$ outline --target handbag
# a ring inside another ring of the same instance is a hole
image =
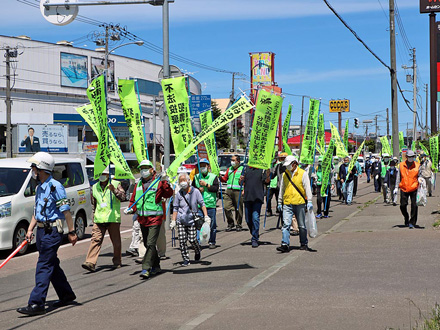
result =
[[[194,219],[194,222],[196,230],[200,230],[202,227],[204,222],[204,218],[200,216],[195,214],[192,209],[191,206],[185,197],[183,193],[181,193],[181,195],[187,204],[190,210],[193,215]]]

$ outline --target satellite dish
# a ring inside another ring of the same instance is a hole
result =
[[[65,2],[65,5],[46,7],[45,5],[52,3],[59,3],[63,0],[40,0],[40,9],[41,13],[46,20],[51,23],[55,25],[59,25],[61,26],[66,25],[70,23],[75,19],[78,14],[79,9],[78,6],[72,5],[68,5],[77,2],[77,0],[69,0],[69,2]]]
[[[183,76],[183,74],[180,69],[176,66],[172,65],[169,66],[170,70],[170,77],[178,77]],[[164,77],[163,72],[163,68],[162,68],[159,73],[158,76],[159,81],[163,79]]]

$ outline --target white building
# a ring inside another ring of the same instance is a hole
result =
[[[13,139],[13,154],[23,151],[21,144],[24,138],[23,131],[27,134],[27,127],[42,127],[46,125],[58,124],[66,126],[67,136],[64,143],[68,153],[83,152],[83,130],[85,126],[85,145],[96,145],[97,137],[74,109],[89,102],[86,93],[86,89],[91,80],[104,69],[104,53],[96,51],[63,45],[31,40],[27,38],[0,36],[0,48],[19,46],[17,58],[11,58],[11,84]],[[127,159],[133,159],[130,135],[124,119],[117,91],[114,87],[118,79],[137,79],[141,106],[145,126],[145,130],[150,154],[152,150],[153,99],[161,90],[158,75],[163,66],[146,61],[110,54],[109,59],[109,108],[108,113],[109,123]],[[0,145],[3,157],[6,143],[6,102],[0,102]],[[163,113],[158,105],[158,112],[156,124],[158,150],[163,152]],[[4,62],[0,64],[0,98],[6,100],[6,66]],[[190,76],[189,83],[191,94],[201,94],[201,84]],[[93,153],[94,148],[87,148]]]

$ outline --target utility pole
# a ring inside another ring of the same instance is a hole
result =
[[[6,107],[6,157],[11,159],[13,155],[12,148],[12,134],[11,113],[12,104],[11,95],[11,70],[10,72],[11,64],[11,58],[15,58],[19,55],[16,48],[12,49],[6,45],[5,51],[6,65],[6,101],[5,99]]]
[[[232,87],[230,96],[229,107],[235,102],[235,72],[233,72],[232,75]],[[236,149],[236,147],[234,147],[234,140],[233,138],[235,130],[234,125],[234,123],[236,128],[236,119],[234,119],[230,124],[231,139],[230,140],[230,149]]]
[[[416,81],[417,83],[416,70],[417,67],[416,62],[416,50],[417,49],[413,48],[413,56],[412,61],[413,59],[413,64],[412,69],[413,67],[413,141],[417,141],[417,90]]]
[[[390,135],[389,126],[389,108],[386,108],[386,112],[387,116],[386,118],[387,124],[387,139]]]
[[[375,118],[375,133],[376,137],[375,144],[375,150],[379,149],[377,148],[378,136],[378,130],[377,119],[378,115],[376,115]]]
[[[430,128],[431,130],[431,134],[435,134],[437,131],[437,68],[437,32],[436,13],[432,11],[429,15],[429,29],[430,51],[430,94],[431,124]]]
[[[340,110],[338,113],[338,130],[341,137],[343,136],[342,131],[342,114]]]
[[[302,146],[303,136],[302,138],[303,130],[303,122],[304,106],[304,100],[305,96],[303,94],[302,99],[302,103],[301,114],[300,131],[300,153],[301,155]]]
[[[156,164],[157,160],[156,155],[156,116],[157,110],[156,105],[157,107],[157,100],[155,96],[153,99],[153,118],[152,116],[153,124],[152,122],[153,130],[153,160],[154,168],[156,168]]]
[[[398,115],[397,90],[396,64],[396,55],[395,32],[395,17],[394,0],[389,0],[389,6],[390,28],[390,53],[391,73],[390,71],[391,79],[391,88],[392,120],[392,136],[393,156],[398,157],[400,152],[399,143]]]
[[[425,124],[425,140],[428,136],[428,84],[425,84],[426,100],[425,111],[426,109]]]

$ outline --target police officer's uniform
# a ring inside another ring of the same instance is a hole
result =
[[[35,280],[36,284],[30,296],[28,304],[33,305],[44,306],[50,281],[61,301],[70,301],[76,298],[74,293],[63,271],[60,266],[60,262],[57,256],[57,251],[63,239],[63,234],[58,232],[55,222],[58,219],[65,219],[63,212],[70,210],[64,187],[50,175],[48,179],[37,187],[35,203],[35,218],[37,221],[37,228],[36,243],[39,254],[36,270]]]

